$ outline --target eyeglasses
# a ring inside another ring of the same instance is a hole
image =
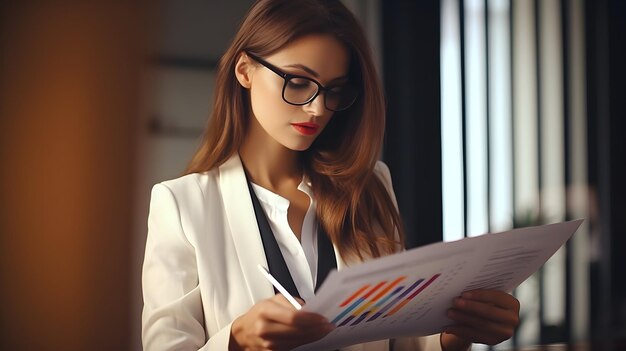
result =
[[[315,80],[304,76],[290,74],[284,72],[275,66],[257,56],[246,51],[247,55],[284,79],[282,93],[282,97],[284,101],[292,105],[306,105],[315,99],[320,93],[324,92],[324,104],[327,109],[336,112],[345,110],[352,106],[358,96],[358,90],[355,86],[347,84],[325,87]]]

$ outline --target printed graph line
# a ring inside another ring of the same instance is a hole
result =
[[[374,307],[372,312],[375,312],[382,306],[390,299],[398,293],[404,289],[404,286],[399,286],[401,287],[396,288],[393,292],[377,303]],[[381,314],[375,313],[379,315],[378,316],[374,316],[368,320],[366,321],[369,322],[375,320]]]
[[[366,318],[371,312],[372,311],[367,311],[361,315],[355,322],[351,324],[353,326],[358,324]]]
[[[340,307],[344,307],[347,305],[358,296],[366,289],[371,285],[367,284],[366,284],[358,290],[351,296],[347,299],[341,304],[340,303]]]
[[[355,326],[364,321],[370,322],[378,318],[391,316],[399,311],[441,276],[439,273],[434,275],[427,280],[423,278],[418,279],[409,286],[405,285],[399,286],[401,282],[405,280],[407,276],[402,276],[398,277],[391,282],[385,281],[380,282],[375,285],[365,284],[353,293],[338,306],[343,308],[331,322],[339,327],[347,325]]]
[[[384,318],[392,315],[399,311],[401,309],[409,302],[425,289],[432,283],[441,275],[437,274],[432,277],[423,285],[412,294],[399,304],[383,317]]]
[[[401,281],[407,277],[400,277],[395,280],[382,290],[374,297],[351,314],[355,316],[355,317],[367,310],[384,295]]]
[[[341,327],[346,325],[356,317],[352,315],[351,315],[347,318],[344,321],[338,325],[338,327]]]
[[[366,294],[355,301],[349,306],[345,309],[336,317],[330,323],[335,324],[363,302],[367,300],[367,298],[368,298],[382,286],[386,283],[388,282],[386,281],[382,281],[375,286],[370,289]]]
[[[378,294],[352,314],[355,317],[360,314],[361,316],[352,324],[353,326],[359,323],[370,314],[375,312],[378,306],[380,307],[381,302],[378,300],[385,301],[397,292],[397,290],[390,294],[387,293],[403,280],[407,277],[401,276],[393,281],[386,287],[378,293]],[[384,298],[381,300],[382,296]]]
[[[368,321],[372,321],[378,318],[397,303],[402,300],[403,296],[404,297],[421,284],[424,280],[425,279],[419,279],[415,282],[403,292],[389,303],[383,307],[380,311],[374,314]]]
[[[407,277],[403,276],[401,276],[393,281],[386,287],[375,296],[372,300],[372,302],[376,302],[377,301],[383,296],[389,292],[389,291]]]

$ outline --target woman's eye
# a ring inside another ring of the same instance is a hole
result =
[[[306,79],[300,78],[293,78],[288,81],[288,87],[294,89],[305,89],[309,87],[310,83],[310,81]]]
[[[339,97],[343,95],[345,91],[345,88],[340,86],[338,86],[330,89],[326,94],[332,97]]]

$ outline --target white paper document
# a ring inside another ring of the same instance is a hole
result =
[[[433,244],[373,260],[351,267],[331,272],[315,296],[302,309],[325,315],[337,328],[319,341],[296,348],[297,351],[307,351],[332,350],[349,345],[394,337],[428,335],[440,332],[453,322],[446,317],[446,312],[452,305],[452,300],[465,291],[477,289],[494,289],[510,292],[544,264],[576,231],[582,220],[517,229],[505,232],[463,239],[453,242]]]

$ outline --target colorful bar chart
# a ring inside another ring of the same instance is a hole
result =
[[[419,279],[415,282],[408,288],[386,305],[378,312],[373,315],[368,321],[369,322],[374,320],[378,318],[384,314],[391,308],[404,298],[407,295],[412,291],[418,287],[424,280],[425,279]]]
[[[389,316],[390,316],[396,313],[400,310],[408,303],[420,293],[425,289],[441,275],[437,274],[432,277],[418,289],[412,294],[395,307],[388,313],[382,318]]]
[[[442,275],[438,273],[427,279],[419,278],[409,284],[400,284],[407,279],[407,276],[401,276],[391,281],[383,281],[376,284],[365,284],[349,295],[339,306],[341,310],[331,322],[339,327],[348,325],[355,326],[364,321],[369,322],[395,314],[426,289]]]
[[[382,281],[369,290],[365,295],[359,298],[355,301],[353,302],[338,315],[338,316],[330,323],[335,324],[362,303],[367,300],[367,298],[375,292],[382,286],[386,283],[386,281]]]

